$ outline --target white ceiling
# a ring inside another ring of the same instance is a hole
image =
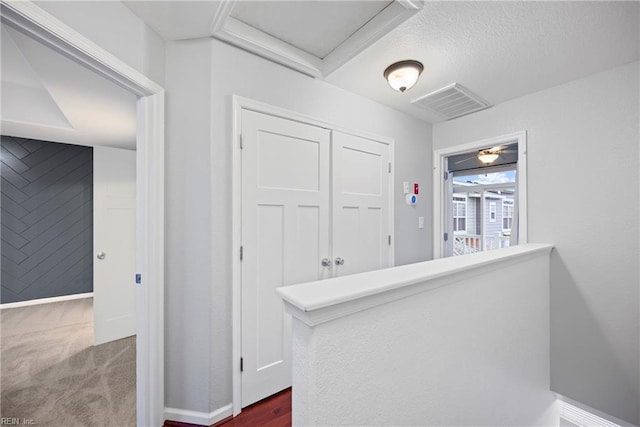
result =
[[[504,2],[480,1],[476,2],[444,2],[426,3],[423,10],[328,77],[329,82],[427,120],[434,118],[428,112],[410,104],[410,101],[455,82],[460,83],[493,105],[585,76],[638,60],[639,56],[638,2]],[[392,91],[384,82],[382,74],[386,66],[401,59],[414,59],[423,62],[425,69],[416,86],[403,94]]]
[[[473,2],[426,2],[423,9],[325,78],[328,82],[428,121],[440,119],[409,102],[456,81],[494,105],[530,93],[634,61],[639,59],[639,2],[509,2],[477,1]],[[3,24],[2,38],[2,129],[6,134],[86,145],[106,145],[134,149],[135,145],[135,96]],[[325,55],[338,43],[384,7],[389,0],[374,2],[330,2],[335,11],[320,7],[317,1],[242,3],[231,14],[238,19],[320,56]],[[219,1],[145,1],[124,3],[167,40],[209,37]],[[383,70],[391,63],[403,59],[416,59],[424,64],[425,70],[416,86],[403,94],[391,90],[382,77]],[[269,7],[273,4],[288,10],[285,19]]]
[[[505,2],[483,1],[453,2],[426,2],[423,9],[325,78],[328,82],[370,98],[428,121],[439,119],[425,110],[410,104],[410,101],[455,82],[461,84],[493,105],[530,93],[634,61],[639,59],[638,28],[639,2]],[[265,1],[240,3],[232,14],[286,41],[323,55],[334,42],[330,37],[337,36],[332,29],[331,14],[317,11],[317,2],[297,1],[292,4]],[[219,2],[166,1],[148,2],[124,2],[130,9],[144,20],[165,39],[171,40],[209,36]],[[383,70],[391,63],[404,59],[414,59],[423,62],[425,69],[417,85],[403,94],[391,90],[382,77]],[[361,22],[377,8],[381,7],[381,2],[361,2],[361,6],[344,11],[353,15],[339,17],[346,22]],[[290,8],[286,17],[270,12],[271,5]],[[332,7],[340,8],[339,3],[331,2]]]
[[[328,8],[328,2],[317,1],[299,1],[279,2],[276,9],[271,2],[258,2],[252,1],[238,2],[232,11],[231,16],[278,39],[295,46],[306,52],[319,58],[324,58],[391,3],[391,1],[355,1],[331,2]]]
[[[136,131],[136,96],[6,25],[2,24],[1,74],[2,86],[2,133],[6,135],[91,146],[100,145],[120,148],[135,149]]]

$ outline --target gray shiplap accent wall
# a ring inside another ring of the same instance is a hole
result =
[[[1,281],[0,302],[6,303],[82,293],[93,292],[93,148],[12,137],[2,136],[0,145],[1,155],[1,252]]]

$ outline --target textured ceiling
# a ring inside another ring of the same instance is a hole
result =
[[[638,60],[639,56],[638,31],[639,2],[600,2],[566,1],[538,2],[520,1],[510,2],[480,1],[426,2],[422,10],[326,78],[328,82],[370,98],[428,121],[438,120],[426,110],[410,105],[410,101],[455,82],[461,84],[494,105],[514,98]],[[209,36],[212,21],[218,2],[162,1],[158,2],[124,2],[166,40]],[[307,35],[300,31],[302,22],[319,18],[309,2],[295,1],[295,15],[275,21],[273,14],[264,12],[272,5],[282,6],[282,2],[261,1],[259,12],[251,20],[265,20],[260,26],[278,29],[281,37],[298,37],[302,43]],[[403,94],[391,90],[382,77],[383,70],[391,63],[404,59],[414,59],[423,62],[425,69],[417,85]],[[315,39],[329,38],[331,34],[323,36],[314,31]]]
[[[454,82],[460,83],[494,105],[517,97],[638,60],[638,2],[494,2],[427,2],[423,10],[328,77],[329,82],[427,120],[434,119],[427,112],[409,104],[410,101]],[[401,59],[415,59],[424,63],[425,69],[417,85],[403,94],[392,91],[382,77],[383,70],[390,64]]]
[[[3,134],[28,138],[92,146],[99,145],[135,149],[136,133],[136,96],[43,45],[2,23],[2,122]]]

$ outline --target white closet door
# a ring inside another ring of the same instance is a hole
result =
[[[333,131],[332,135],[333,199],[333,254],[336,276],[351,274],[390,267],[389,183],[390,176],[389,157],[389,146],[372,140]]]
[[[275,288],[329,277],[332,269],[321,266],[321,260],[329,255],[328,231],[329,227],[329,165],[330,131],[321,128],[254,112],[243,110],[242,115],[242,240],[243,250],[242,273],[242,407],[246,406],[277,392],[291,386],[291,318],[284,311],[282,300],[276,295]]]
[[[94,257],[94,335],[94,346],[136,334],[135,310],[136,302],[135,268],[136,240],[135,208],[136,204],[136,151],[104,147],[94,147]]]

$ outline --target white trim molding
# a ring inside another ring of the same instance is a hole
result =
[[[36,299],[25,301],[21,301],[17,302],[0,304],[0,310],[5,309],[25,307],[30,306],[51,303],[68,301],[80,299],[91,298],[93,297],[93,291],[88,293],[77,294],[54,297]]]
[[[164,89],[144,75],[29,1],[13,1],[1,0],[1,21],[44,44],[97,74],[114,82],[139,97],[137,104],[137,144],[136,148],[137,186],[136,204],[137,216],[136,248],[137,270],[143,280],[137,287],[136,318],[137,337],[136,342],[136,378],[137,426],[158,426],[163,424],[164,410]]]
[[[212,36],[303,73],[315,77],[326,77],[368,47],[397,27],[422,9],[424,3],[419,0],[395,0],[343,42],[324,58],[319,58],[251,26],[231,16],[236,0],[226,0],[220,2],[209,30]]]
[[[179,422],[205,426],[210,426],[233,415],[232,404],[228,404],[214,411],[209,413],[173,408],[165,408],[164,415],[165,419]]]
[[[526,130],[445,148],[434,150],[433,163],[434,202],[433,209],[433,228],[434,232],[433,247],[434,259],[441,258],[444,252],[444,242],[442,237],[445,229],[443,214],[444,182],[445,159],[450,156],[479,150],[483,148],[496,146],[514,142],[518,144],[517,179],[518,214],[518,244],[524,244],[528,243],[527,226],[527,169]]]
[[[240,148],[242,127],[241,119],[243,110],[248,110],[286,119],[380,142],[389,146],[389,161],[391,165],[391,170],[395,172],[394,139],[344,127],[337,124],[243,97],[232,95],[232,102],[232,257],[232,357],[233,415],[236,416],[242,412],[241,385],[242,380],[240,367],[241,349],[241,271],[242,267],[238,253],[241,244],[242,232],[242,185],[242,176],[241,171],[242,161]],[[390,251],[390,265],[394,266],[395,254],[395,237],[393,208],[394,192],[394,173],[390,175],[389,192],[390,213],[389,218],[389,230],[392,237]]]

